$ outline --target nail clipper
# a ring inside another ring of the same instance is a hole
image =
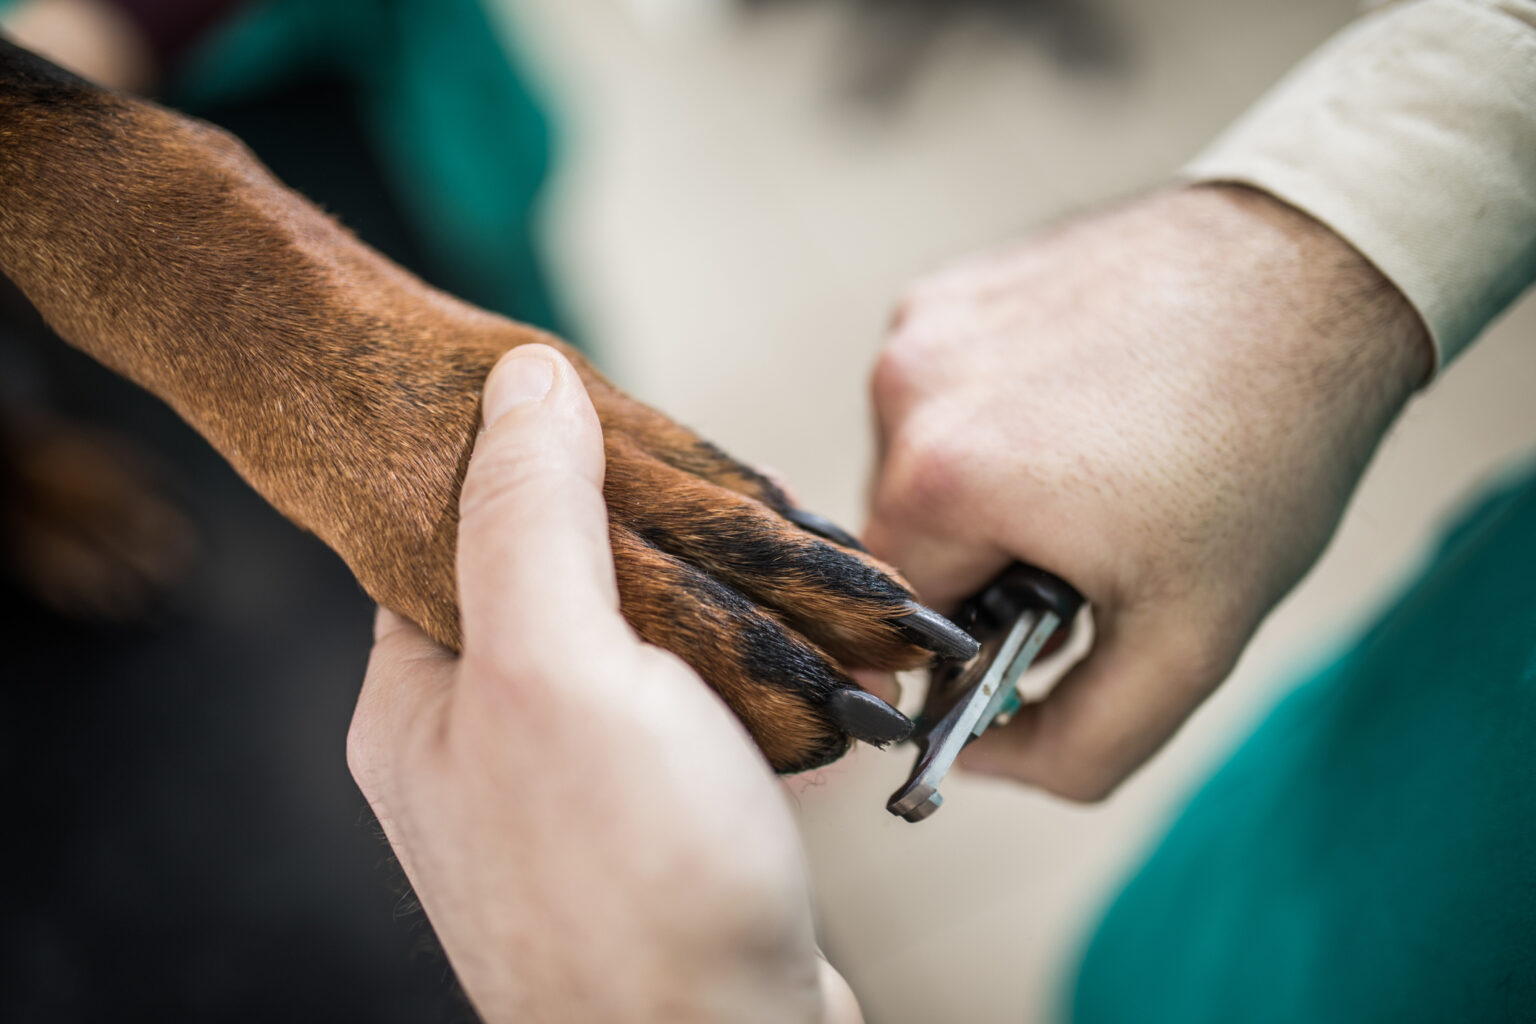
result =
[[[1084,600],[1069,584],[1047,571],[1015,563],[962,608],[955,620],[982,645],[979,653],[968,661],[944,662],[933,670],[926,704],[911,737],[918,747],[918,757],[908,781],[891,796],[887,806],[891,813],[913,822],[925,820],[943,804],[938,788],[962,749],[991,726],[1006,724],[1022,704],[1015,683],[1056,634],[1065,635]]]

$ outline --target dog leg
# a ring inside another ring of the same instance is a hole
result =
[[[479,423],[479,392],[487,372],[506,349],[535,340],[558,346],[578,366],[603,423],[608,455],[607,496],[623,610],[642,637],[679,653],[732,705],[780,771],[807,769],[837,757],[855,735],[878,742],[896,737],[905,721],[895,711],[841,694],[855,686],[838,664],[892,668],[921,665],[932,650],[963,652],[965,635],[918,605],[893,571],[866,554],[806,533],[779,489],[676,424],[616,390],[573,350],[546,334],[467,305],[429,287],[370,250],[308,202],[283,187],[235,139],[205,124],[90,84],[0,40],[0,268],[18,284],[62,337],[168,402],[286,516],[319,536],[343,557],[372,597],[416,621],[439,642],[456,649],[461,641],[454,571],[458,491]]]

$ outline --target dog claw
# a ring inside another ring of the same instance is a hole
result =
[[[944,659],[964,661],[973,657],[981,650],[978,641],[952,622],[930,609],[914,601],[908,601],[905,613],[894,621],[904,635],[918,645],[930,649]]]
[[[828,700],[828,709],[833,719],[849,734],[855,738],[876,746],[883,746],[906,739],[914,729],[913,722],[898,710],[867,691],[853,688],[843,688],[834,692]]]
[[[810,532],[835,543],[867,554],[868,550],[858,539],[827,518],[799,508],[792,508],[784,515],[788,520]]]

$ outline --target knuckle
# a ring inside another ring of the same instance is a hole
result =
[[[961,504],[968,485],[971,453],[966,445],[959,442],[957,432],[915,424],[893,439],[877,497],[877,514],[907,518],[931,514],[934,510]]]
[[[1055,795],[1076,803],[1088,805],[1101,803],[1108,799],[1119,787],[1126,777],[1123,773],[1105,771],[1088,766],[1081,766],[1072,770],[1055,773],[1038,781],[1040,787]]]
[[[1170,618],[1162,628],[1161,642],[1146,653],[1158,677],[1170,692],[1184,693],[1191,702],[1203,699],[1230,674],[1251,630],[1225,628],[1216,615],[1194,613]]]
[[[1081,804],[1101,803],[1112,795],[1141,762],[1142,747],[1134,736],[1119,729],[1085,728],[1082,723],[1057,719],[1042,723],[1031,759],[1030,781],[1056,796]]]
[[[355,715],[346,735],[345,750],[345,759],[349,770],[356,781],[369,770],[371,759],[364,732]]]
[[[1130,771],[1098,745],[1073,732],[1066,735],[1054,734],[1048,727],[1037,734],[1025,759],[1022,776],[1025,781],[1063,799],[1082,804],[1097,804],[1108,798],[1129,775]]]
[[[380,762],[378,746],[372,725],[363,713],[354,714],[347,733],[345,747],[346,763],[353,779],[370,803],[374,802],[380,789]]]
[[[930,304],[921,304],[910,301],[904,304],[901,319],[890,332],[882,352],[903,357],[915,369],[919,369],[938,354],[946,334],[942,327],[948,320],[937,306]]]
[[[919,320],[935,302],[936,289],[934,276],[928,275],[911,281],[901,294],[894,306],[891,316],[888,331],[894,338],[905,332],[915,320]]]
[[[907,287],[901,299],[900,308],[904,311],[920,310],[940,301],[946,290],[946,282],[951,272],[944,269],[937,269],[924,274],[911,282]]]
[[[922,379],[918,365],[920,354],[913,345],[904,341],[905,331],[898,331],[878,356],[871,379],[871,392],[877,409],[884,410],[900,407],[916,390],[914,383]]]
[[[914,396],[922,394],[944,364],[945,332],[937,327],[939,321],[927,312],[929,307],[909,298],[901,304],[897,318],[877,359],[871,380],[871,391],[878,408],[887,409],[900,406]]]

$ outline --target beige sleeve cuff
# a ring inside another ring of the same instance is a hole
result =
[[[1430,330],[1441,366],[1450,361],[1536,278],[1536,3],[1531,0],[1421,0],[1390,6],[1353,24],[1305,61],[1183,171],[1186,180],[1242,182],[1270,193],[1326,223],[1370,259],[1412,302]]]

